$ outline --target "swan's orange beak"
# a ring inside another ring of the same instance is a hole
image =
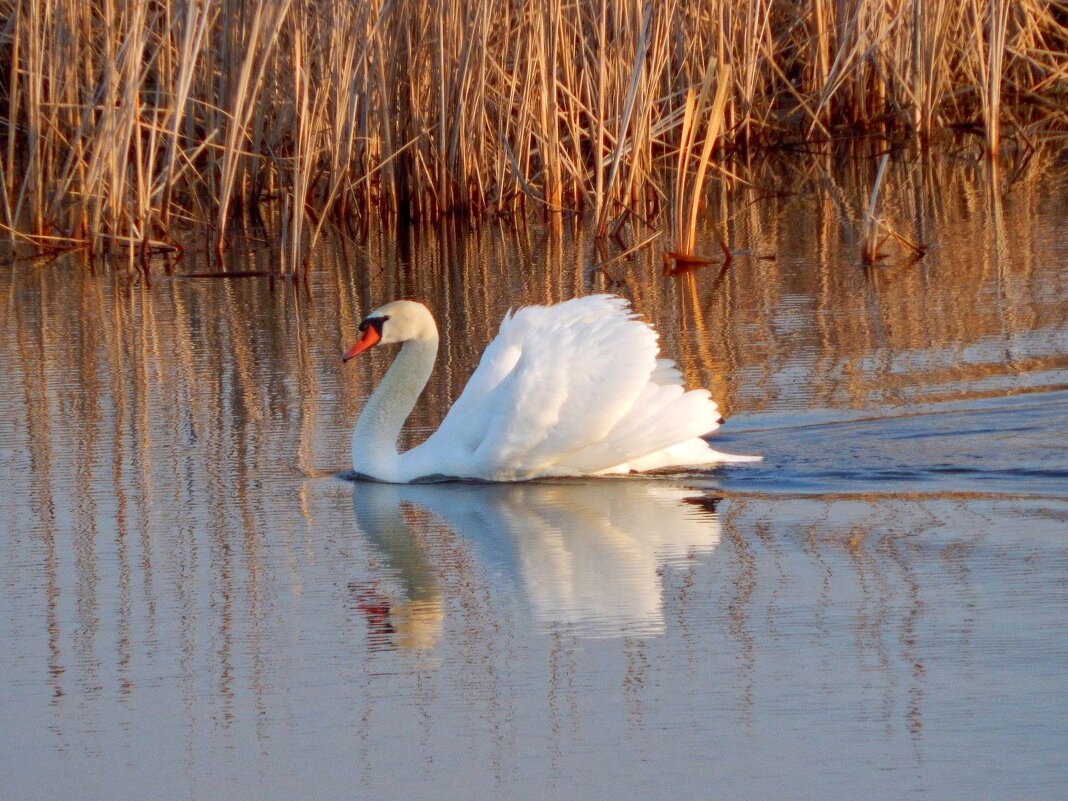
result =
[[[343,356],[343,362],[346,362],[361,353],[372,347],[380,341],[381,335],[374,325],[368,325],[360,340],[349,349]]]

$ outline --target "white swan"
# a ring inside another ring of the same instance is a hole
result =
[[[649,325],[637,320],[624,299],[608,295],[592,295],[548,306],[529,306],[505,316],[496,338],[488,346],[475,372],[439,427],[425,442],[403,453],[397,453],[398,436],[431,374],[440,338],[433,317],[422,304],[405,300],[390,302],[371,312],[359,325],[363,337],[344,354],[345,361],[377,344],[404,343],[399,353],[363,409],[352,435],[353,470],[361,476],[392,483],[451,478],[509,482],[543,477],[611,474],[756,459],[715,452],[701,437],[717,428],[722,418],[706,389],[686,391],[673,361],[658,358],[658,335]]]

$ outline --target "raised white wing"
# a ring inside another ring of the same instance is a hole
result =
[[[504,317],[498,336],[490,343],[475,373],[435,434],[404,456],[427,472],[501,480],[521,479],[542,475],[574,475],[716,461],[723,457],[698,438],[718,427],[719,413],[706,390],[684,391],[681,375],[671,361],[658,359],[658,336],[650,326],[636,319],[625,300],[610,295],[593,295],[550,306],[528,306]]]

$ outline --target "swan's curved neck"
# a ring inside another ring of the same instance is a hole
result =
[[[410,414],[432,371],[438,347],[438,337],[435,335],[406,341],[385,375],[365,405],[353,431],[352,448],[353,464],[356,472],[384,480],[395,480],[391,474],[398,466],[397,440],[404,422]]]

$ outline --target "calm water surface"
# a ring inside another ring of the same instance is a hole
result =
[[[914,265],[896,251],[874,269],[858,265],[857,221],[871,173],[812,162],[712,204],[738,256],[730,267],[664,277],[658,250],[644,250],[590,271],[622,251],[573,226],[374,232],[360,244],[328,242],[307,292],[257,279],[217,281],[157,277],[150,288],[109,272],[93,277],[72,261],[0,267],[0,799],[792,798],[1062,799],[1068,790],[1068,190],[1060,170],[1024,164],[1018,173],[990,177],[970,162],[894,166],[886,208],[898,228],[934,246]],[[391,355],[377,350],[342,368],[339,357],[365,311],[394,296],[421,297],[436,311],[444,333],[439,367],[411,424],[415,440],[440,421],[508,307],[607,289],[625,294],[657,327],[691,384],[710,387],[730,419],[716,440],[724,450],[763,453],[764,463],[652,478],[503,485],[385,486],[344,481],[351,424]],[[277,258],[267,250],[244,257],[246,270]],[[179,270],[204,269],[191,256]]]

